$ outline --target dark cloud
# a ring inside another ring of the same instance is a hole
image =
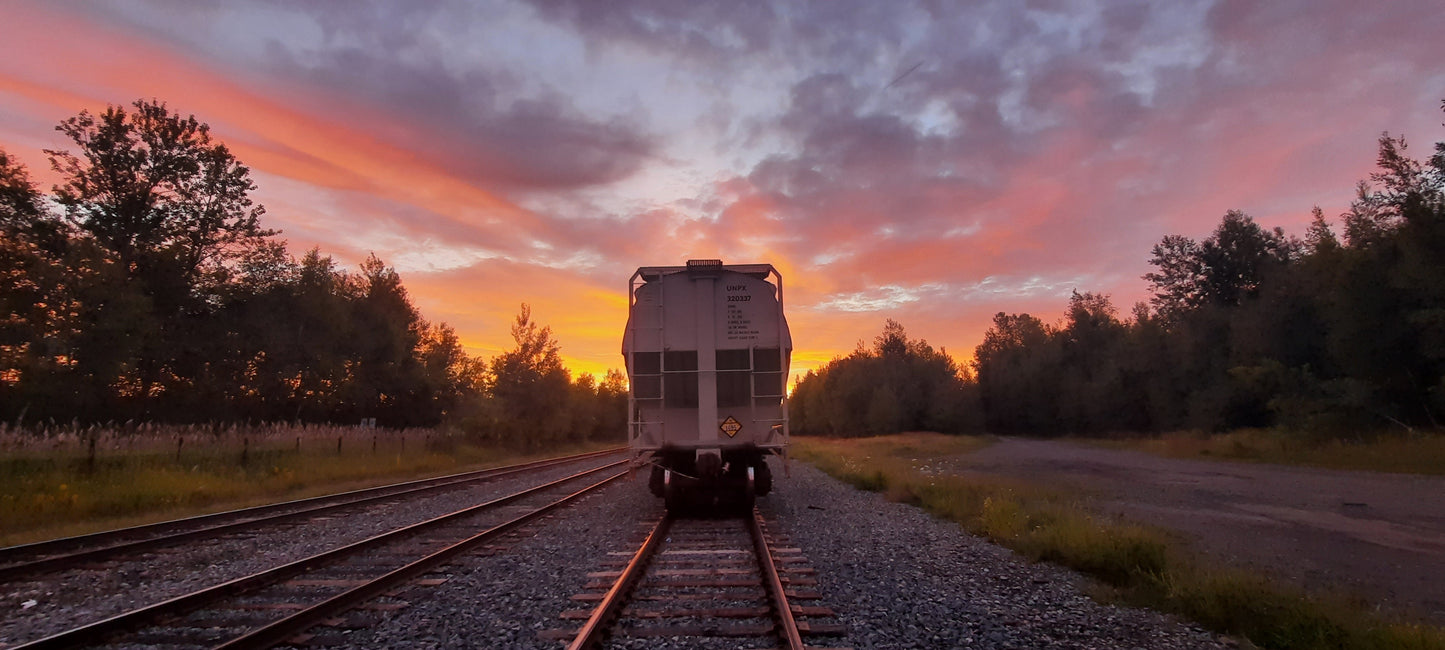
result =
[[[686,66],[705,69],[724,78],[744,68],[762,65],[784,70],[809,69],[856,72],[896,58],[900,46],[907,36],[906,18],[927,19],[916,3],[822,0],[779,2],[772,0],[737,0],[729,2],[677,2],[670,0],[629,0],[613,2],[594,2],[587,0],[528,0],[541,16],[573,29],[595,47],[624,45],[645,50]]]
[[[977,15],[956,11],[928,28],[904,59],[920,61],[916,70],[889,87],[865,86],[856,76],[832,69],[806,76],[793,85],[787,110],[768,126],[793,141],[796,149],[766,157],[747,174],[736,197],[718,210],[719,221],[761,224],[793,256],[835,272],[840,290],[858,290],[877,283],[943,281],[965,286],[995,274],[1026,273],[1033,267],[1078,277],[1095,259],[1087,251],[1103,231],[1097,227],[1115,215],[1106,197],[1074,193],[1059,176],[1073,176],[1082,184],[1093,179],[1086,162],[1115,140],[1135,135],[1150,117],[1124,76],[1106,65],[1105,39],[1089,34],[1057,46],[1036,22],[982,8]],[[1104,17],[1125,23],[1125,35],[1142,30],[1146,18]],[[1023,64],[1010,59],[1011,45],[1030,51]],[[764,209],[772,221],[743,216]],[[1025,118],[1036,120],[1042,127],[1019,122]],[[1059,264],[1082,265],[1070,271]]]
[[[142,23],[141,16],[117,10],[108,12],[107,19],[195,49],[223,65],[254,75],[263,71],[272,83],[300,86],[323,93],[325,104],[305,107],[316,114],[332,114],[337,122],[356,122],[358,112],[384,118],[353,125],[439,163],[462,178],[494,191],[560,191],[608,184],[632,175],[654,155],[657,143],[644,127],[619,118],[601,119],[581,113],[563,90],[549,86],[545,79],[520,78],[528,72],[460,64],[451,55],[456,39],[467,37],[467,27],[487,24],[495,10],[465,2],[366,2],[336,3],[265,3],[297,22],[315,24],[323,35],[320,43],[297,44],[271,39],[261,55],[234,53],[217,44],[197,41],[197,32],[186,25],[214,28],[225,18],[216,7],[186,5],[167,28]],[[436,34],[438,20],[459,30],[456,34]],[[543,90],[529,93],[519,90],[530,83]]]
[[[386,111],[397,120],[372,126],[422,155],[440,159],[448,170],[485,187],[504,190],[566,190],[610,183],[631,175],[653,156],[655,142],[638,127],[615,120],[599,122],[577,113],[566,96],[554,91],[538,97],[505,101],[498,91],[499,79],[486,71],[452,72],[438,59],[419,63],[402,62],[379,51],[350,48],[318,53],[304,59],[277,51],[272,62],[274,68],[311,86],[332,89],[335,97],[346,97]]]
[[[583,34],[604,41],[624,41],[677,56],[708,60],[770,49],[783,18],[777,3],[766,0],[737,0],[730,2],[677,2],[670,0],[636,0],[629,2],[595,2],[588,0],[531,0],[530,4],[549,20],[570,24]]]

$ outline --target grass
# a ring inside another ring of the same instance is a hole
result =
[[[1436,475],[1445,475],[1445,434],[1404,434],[1392,432],[1364,437],[1357,441],[1319,440],[1275,430],[1247,429],[1227,433],[1209,434],[1179,432],[1148,438],[1105,440],[1091,440],[1087,442],[1113,448],[1131,449],[1173,458],[1220,459],[1306,466],[1336,469]]]
[[[1078,495],[1064,494],[1024,482],[984,475],[958,475],[948,470],[948,455],[964,454],[989,444],[987,439],[914,434],[861,439],[795,438],[794,455],[859,488],[883,493],[891,500],[913,504],[1037,561],[1051,561],[1088,574],[1105,585],[1099,596],[1182,615],[1218,632],[1242,636],[1260,647],[1281,650],[1328,648],[1346,650],[1445,650],[1445,629],[1396,620],[1372,611],[1368,604],[1340,597],[1313,595],[1252,573],[1210,564],[1201,557],[1186,556],[1166,531],[1099,516]],[[924,450],[956,450],[951,454],[927,455]]]
[[[528,455],[488,446],[477,445],[430,430],[387,431],[342,427],[282,427],[237,428],[219,432],[193,428],[170,428],[128,437],[109,430],[102,436],[29,438],[26,445],[14,438],[0,453],[0,547],[205,513],[451,473],[573,451],[558,450]],[[92,454],[88,441],[91,437],[107,441]],[[612,445],[589,445],[588,450]]]

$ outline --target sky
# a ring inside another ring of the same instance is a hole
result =
[[[1168,234],[1205,238],[1230,208],[1301,236],[1313,206],[1339,216],[1372,168],[1381,132],[1405,136],[1418,159],[1445,136],[1445,14],[1435,0],[1365,3],[1352,0],[1177,1],[1172,2],[863,0],[677,2],[673,0],[392,1],[0,1],[0,147],[22,161],[46,190],[56,179],[42,150],[67,148],[55,125],[78,112],[154,98],[201,120],[251,169],[267,227],[280,229],[294,256],[315,246],[352,269],[371,252],[395,267],[424,318],[453,325],[470,353],[488,358],[511,346],[509,328],[522,303],[555,332],[568,367],[577,373],[619,368],[628,278],[636,268],[703,258],[776,265],[783,277],[796,375],[876,337],[888,318],[966,363],[996,312],[1026,312],[1055,323],[1073,291],[1107,293],[1123,315],[1148,295],[1149,248]]]

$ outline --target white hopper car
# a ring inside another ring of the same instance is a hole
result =
[[[753,497],[768,494],[773,483],[765,456],[784,454],[789,437],[786,392],[792,342],[784,314],[782,277],[771,264],[724,265],[720,260],[689,260],[686,266],[641,267],[629,280],[629,315],[622,347],[629,380],[629,445],[640,460],[651,465],[649,488],[673,510],[688,505],[715,506],[725,502],[751,504]]]

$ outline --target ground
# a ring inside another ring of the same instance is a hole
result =
[[[951,471],[1015,477],[1089,495],[1100,510],[1175,531],[1191,546],[1209,556],[1263,571],[1315,590],[1337,591],[1422,617],[1437,624],[1445,624],[1445,477],[1356,472],[1233,462],[1169,459],[1132,451],[1105,449],[1065,442],[1005,438],[978,452],[949,458]]]

